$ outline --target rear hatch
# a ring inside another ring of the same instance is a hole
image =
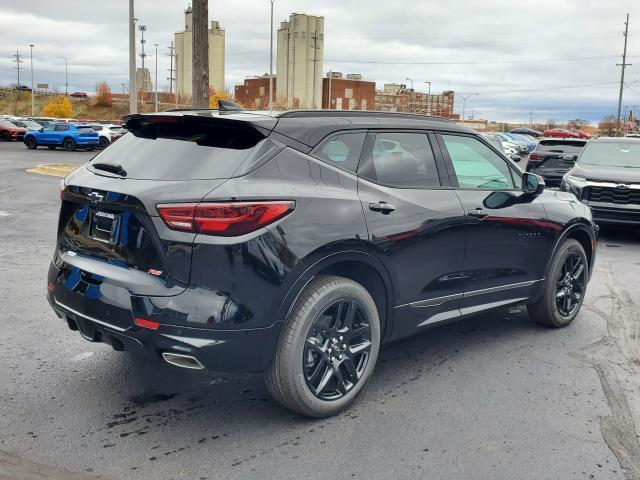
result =
[[[179,115],[138,116],[129,118],[128,133],[85,165],[66,177],[58,230],[58,242],[54,259],[54,278],[48,278],[54,285],[55,298],[68,308],[123,328],[131,323],[131,295],[156,296],[172,296],[183,292],[189,282],[194,233],[170,230],[158,216],[156,205],[200,202],[203,197],[232,177],[246,172],[250,165],[258,165],[266,149],[273,154],[273,148],[264,148],[269,130],[247,122],[222,119],[216,117],[196,118]]]

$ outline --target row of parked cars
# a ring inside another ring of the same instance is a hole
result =
[[[80,148],[90,150],[105,148],[122,136],[127,131],[123,125],[111,123],[89,122],[85,123],[71,120],[61,120],[45,118],[15,117],[0,117],[0,140],[5,141],[15,140],[24,142],[28,149],[35,149],[42,145],[54,150],[59,147],[69,151],[73,151]]]

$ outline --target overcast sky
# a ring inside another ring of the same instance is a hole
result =
[[[416,89],[426,91],[425,81],[432,81],[432,92],[451,88],[458,93],[479,93],[467,101],[467,115],[501,121],[526,121],[532,109],[534,121],[561,120],[578,117],[595,121],[616,111],[621,61],[625,13],[630,13],[628,63],[624,105],[640,105],[640,0],[483,0],[420,1],[416,0],[373,1],[335,0],[275,0],[275,28],[293,12],[325,16],[325,70],[359,73],[376,82],[380,89],[385,82],[411,83],[406,78],[412,78]],[[18,49],[24,59],[21,83],[29,83],[29,43],[34,43],[35,81],[64,90],[64,62],[59,56],[68,57],[70,90],[94,91],[96,82],[106,80],[116,92],[128,77],[128,0],[0,0],[0,86],[17,82],[13,56]],[[209,0],[209,20],[218,20],[226,31],[226,82],[230,88],[244,78],[268,72],[269,46],[269,0]],[[136,17],[147,26],[147,45],[160,44],[158,60],[161,90],[168,85],[169,58],[166,54],[174,32],[183,29],[186,0],[136,0]],[[462,100],[456,97],[456,112],[462,109]],[[153,69],[154,58],[150,55],[147,60]]]

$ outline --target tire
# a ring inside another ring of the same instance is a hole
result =
[[[0,131],[0,140],[3,141],[10,141],[11,139],[10,133],[6,131],[2,131],[1,133]]]
[[[534,303],[528,306],[529,315],[538,322],[544,325],[557,328],[565,327],[571,323],[580,311],[586,291],[589,267],[588,261],[583,246],[577,241],[569,238],[558,248],[551,261],[543,295]],[[572,280],[568,283],[567,276],[570,269]],[[567,310],[567,301],[571,307]]]
[[[38,145],[36,140],[32,137],[27,137],[24,141],[24,142],[28,149],[37,149]]]
[[[380,340],[380,324],[376,305],[367,290],[361,285],[349,279],[335,276],[324,276],[311,281],[300,295],[283,327],[274,358],[266,373],[267,387],[274,399],[287,408],[309,417],[320,418],[334,415],[347,407],[362,390],[373,371],[378,355]],[[329,379],[317,394],[312,389],[314,378],[319,379],[318,388],[327,375]],[[314,372],[321,372],[317,377]],[[343,380],[340,387],[339,378]]]
[[[100,149],[104,149],[106,148],[110,145],[110,141],[108,139],[104,137],[100,137],[99,140],[99,147]]]
[[[77,147],[76,142],[71,138],[66,138],[63,142],[63,146],[65,150],[70,151],[75,151]]]
[[[46,147],[49,148],[47,149],[53,150],[57,147],[54,145],[50,145]]]

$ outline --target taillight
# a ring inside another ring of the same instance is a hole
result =
[[[252,232],[272,223],[290,213],[295,207],[295,201],[271,201],[269,202],[201,203],[197,204],[165,204],[157,205],[157,209],[165,224],[171,229],[218,236],[239,236]]]
[[[532,152],[529,157],[529,160],[532,161],[539,161],[543,159],[545,155],[533,152]]]
[[[140,327],[147,328],[147,329],[156,330],[159,328],[160,324],[161,323],[149,320],[136,317],[134,319],[134,324]]]

